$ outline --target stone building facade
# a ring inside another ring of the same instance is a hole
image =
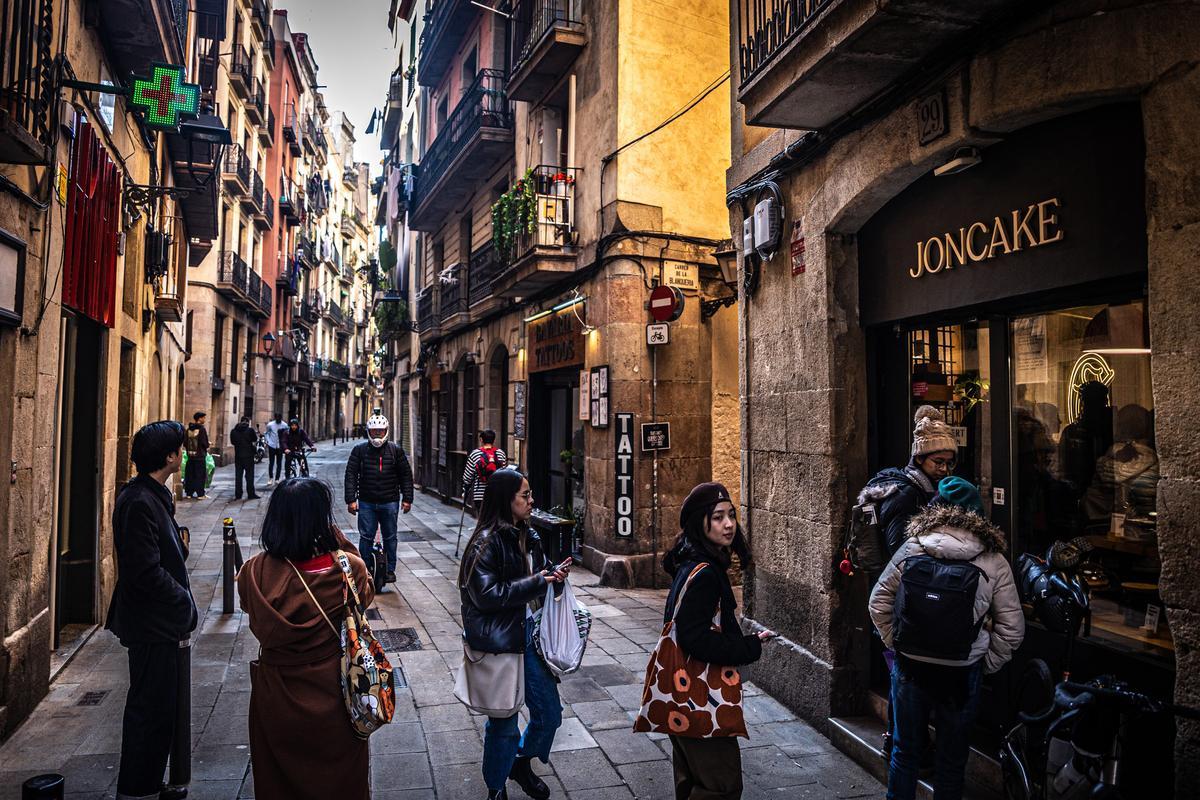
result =
[[[563,550],[579,551],[590,568],[615,585],[650,585],[663,578],[654,564],[673,540],[681,501],[694,484],[715,478],[737,485],[736,371],[713,360],[735,356],[735,314],[702,308],[703,301],[731,295],[717,263],[725,237],[725,215],[717,185],[728,163],[721,149],[698,146],[727,134],[723,100],[725,9],[711,2],[691,5],[686,26],[663,20],[650,3],[549,4],[515,3],[510,21],[465,3],[440,4],[424,19],[414,78],[426,95],[415,178],[401,199],[407,228],[422,234],[412,258],[415,296],[409,306],[421,336],[409,377],[412,451],[419,483],[449,501],[461,499],[463,466],[482,429],[496,430],[501,448],[528,474],[538,507],[552,515],[537,521]],[[670,344],[647,345],[648,295],[656,285],[678,286],[683,312],[670,326]],[[643,450],[639,437],[642,423],[670,423],[670,450]]]
[[[1112,672],[1135,686],[1194,707],[1200,704],[1196,569],[1198,473],[1191,371],[1200,343],[1194,319],[1200,202],[1195,180],[1200,14],[1194,4],[966,3],[931,19],[921,3],[876,4],[844,0],[795,5],[773,39],[754,3],[730,3],[733,106],[730,231],[739,243],[744,220],[761,201],[781,205],[782,241],[739,259],[744,518],[758,563],[746,579],[747,614],[786,637],[752,671],[755,680],[848,746],[886,684],[862,609],[868,587],[836,573],[851,502],[873,470],[904,464],[915,405],[933,402],[962,432],[958,472],[983,486],[989,515],[1008,532],[1013,560],[1058,538],[1085,535],[1099,570],[1093,586],[1093,620],[1071,663],[1076,679]],[[1134,734],[1140,766],[1129,780],[1154,796],[1195,796],[1200,731],[1193,722],[1159,722]],[[988,681],[981,727],[1009,722],[1021,669],[1033,657],[1061,668],[1061,644],[1033,617],[1015,664]],[[1078,436],[1099,417],[1104,441],[1080,464]],[[1136,481],[1117,468],[1137,462]],[[1090,411],[1084,396],[1103,399]]]
[[[8,8],[0,24],[0,93],[7,99],[0,127],[0,264],[4,265],[0,344],[0,454],[11,467],[11,479],[0,482],[0,557],[6,565],[0,585],[0,739],[12,732],[46,693],[54,674],[103,619],[116,577],[110,518],[118,487],[131,476],[130,437],[142,424],[183,414],[188,347],[184,316],[193,303],[185,275],[191,258],[216,236],[216,196],[194,182],[212,173],[211,151],[201,145],[191,153],[183,136],[148,129],[124,98],[88,86],[148,73],[152,61],[187,65],[187,79],[209,88],[195,68],[198,55],[222,35],[217,21],[177,3],[100,2],[92,14],[81,3],[44,1]],[[169,189],[190,188],[186,198],[172,195]],[[17,53],[25,54],[20,65],[9,61]]]

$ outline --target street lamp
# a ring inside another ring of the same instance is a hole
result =
[[[706,320],[712,317],[720,308],[732,305],[737,302],[737,282],[738,278],[737,253],[732,244],[732,240],[727,240],[714,255],[720,268],[723,282],[732,290],[731,294],[720,298],[701,301],[701,320]]]
[[[274,334],[270,331],[269,331],[262,336],[264,348],[267,355],[271,355],[276,338]]]

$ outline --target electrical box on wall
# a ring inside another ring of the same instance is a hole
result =
[[[778,202],[773,198],[765,198],[755,205],[753,217],[753,237],[756,248],[760,251],[774,251],[778,248],[781,232],[780,208]]]
[[[753,218],[748,217],[743,220],[743,228],[742,251],[743,256],[748,257],[754,254],[754,241]]]

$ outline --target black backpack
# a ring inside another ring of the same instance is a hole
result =
[[[872,500],[868,500],[853,506],[843,548],[843,573],[852,574],[857,569],[878,575],[888,563],[890,559],[879,520],[879,502]]]
[[[906,558],[894,606],[894,649],[905,655],[954,661],[966,661],[986,617],[974,620],[974,604],[980,577],[987,581],[986,572],[970,561],[940,559],[925,553]]]

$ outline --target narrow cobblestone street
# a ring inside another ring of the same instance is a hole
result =
[[[473,716],[452,696],[453,673],[461,653],[455,550],[459,513],[419,493],[412,513],[401,520],[398,584],[377,597],[375,630],[414,629],[420,648],[392,654],[400,685],[394,722],[371,738],[373,797],[382,800],[468,799],[486,797],[479,768],[484,717]],[[672,796],[669,744],[662,736],[631,733],[647,652],[656,640],[665,590],[620,591],[599,587],[594,576],[577,569],[571,579],[595,618],[584,668],[563,681],[564,724],[557,734],[551,766],[538,765],[554,795],[575,800],[664,799]],[[262,500],[232,500],[232,468],[219,468],[207,499],[178,503],[178,520],[192,530],[191,575],[202,618],[193,640],[192,693],[193,777],[189,797],[200,800],[254,797],[247,727],[249,692],[248,664],[258,650],[244,614],[221,615],[222,517],[232,516],[246,557],[258,550],[253,540],[266,507],[265,467],[257,475]],[[114,798],[127,667],[125,651],[109,633],[96,631],[58,674],[46,699],[0,750],[0,800],[20,797],[22,781],[41,772],[65,774],[68,795],[77,798]],[[747,797],[847,798],[881,795],[881,785],[833,748],[827,739],[750,684],[745,704],[751,739],[743,744]],[[316,474],[334,486],[339,525],[353,533],[355,523],[340,503],[343,463],[350,446],[324,443],[310,461]],[[314,757],[319,757],[320,731],[313,730]],[[509,795],[523,796],[513,783]]]

